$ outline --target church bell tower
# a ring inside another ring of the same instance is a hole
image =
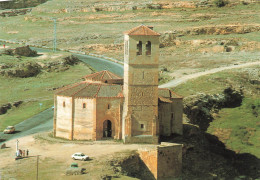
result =
[[[159,50],[159,40],[160,34],[152,30],[152,27],[142,25],[125,32],[124,38],[124,94],[125,100],[124,105],[122,130],[123,134],[124,143],[133,143],[137,142],[142,143],[158,143],[159,124],[158,123],[158,72]]]

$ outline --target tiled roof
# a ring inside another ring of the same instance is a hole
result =
[[[91,83],[83,81],[83,82],[78,83],[61,88],[57,90],[55,94],[57,95],[75,97],[95,98],[97,97],[123,97],[123,86],[114,84],[96,83]]]
[[[181,98],[183,97],[170,90],[166,88],[158,88],[158,95],[159,97],[168,98]]]
[[[172,101],[166,98],[159,96],[159,100],[163,102],[172,103]]]
[[[154,36],[160,36],[160,34],[154,31],[150,28],[149,27],[144,25],[140,25],[140,26],[133,28],[123,33],[125,34],[133,36],[134,35],[139,35]]]
[[[102,71],[88,75],[83,77],[84,78],[87,80],[97,81],[101,81],[115,79],[121,79],[123,78],[109,71],[105,70],[103,71]]]

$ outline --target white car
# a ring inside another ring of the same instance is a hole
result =
[[[15,127],[13,126],[9,126],[3,131],[5,135],[6,134],[10,134],[15,132]]]
[[[80,160],[85,161],[89,159],[89,156],[88,156],[83,153],[75,153],[71,156],[72,158],[72,159],[76,160]]]

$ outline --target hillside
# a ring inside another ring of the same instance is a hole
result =
[[[222,8],[217,7],[210,1],[152,1],[122,1],[118,2],[113,0],[105,1],[88,1],[74,0],[72,3],[66,0],[57,0],[53,1],[49,1],[34,8],[28,14],[21,16],[14,16],[1,18],[2,24],[0,34],[1,39],[6,39],[43,46],[52,47],[53,39],[53,22],[52,18],[57,18],[57,46],[61,49],[69,49],[104,55],[118,59],[123,61],[123,32],[133,27],[143,24],[154,26],[155,31],[161,32],[161,67],[167,67],[166,79],[178,78],[178,75],[187,74],[212,68],[251,61],[255,61],[259,60],[259,54],[260,42],[259,35],[260,25],[258,20],[259,16],[260,3],[254,2],[230,4]]]

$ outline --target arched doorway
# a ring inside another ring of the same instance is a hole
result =
[[[110,120],[105,120],[103,123],[103,137],[107,138],[108,137],[112,137],[112,124]]]

